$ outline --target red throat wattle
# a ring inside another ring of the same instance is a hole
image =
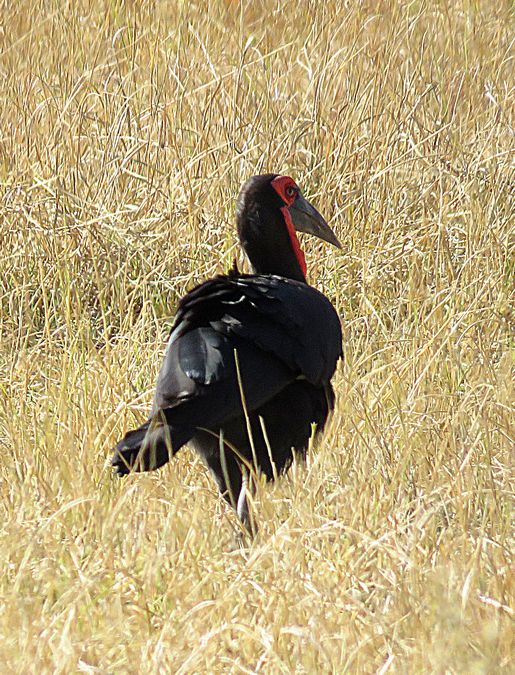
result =
[[[306,277],[307,267],[305,257],[299,243],[289,209],[299,192],[298,186],[295,183],[289,176],[277,176],[271,183],[274,189],[285,203],[286,205],[280,208],[284,218],[294,254],[304,277]]]
[[[292,246],[295,256],[305,278],[307,272],[307,267],[304,252],[302,251],[288,207],[285,206],[280,209],[283,214]]]

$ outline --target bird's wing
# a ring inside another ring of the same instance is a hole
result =
[[[328,383],[333,374],[338,360],[342,355],[342,337],[340,320],[330,301],[316,289],[304,283],[275,276],[249,276],[241,276],[235,283],[241,289],[247,301],[235,304],[228,318],[222,317],[221,323],[226,325],[225,330],[245,338],[266,352],[273,354],[299,376],[303,376],[314,385],[320,386]]]
[[[303,377],[320,387],[329,382],[341,353],[341,330],[338,318],[331,304],[322,294],[307,285],[278,277],[277,276],[221,276],[204,283],[193,290],[182,299],[171,332],[164,362],[157,382],[154,410],[180,405],[185,415],[190,408],[192,419],[182,421],[193,424],[201,404],[203,425],[207,427],[242,412],[241,383],[248,410],[256,409],[296,378]]]

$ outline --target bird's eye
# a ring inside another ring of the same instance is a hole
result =
[[[290,186],[287,186],[285,192],[288,197],[293,197],[296,193],[296,191],[294,187]]]

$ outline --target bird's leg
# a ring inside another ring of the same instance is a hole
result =
[[[242,473],[241,489],[238,498],[236,510],[238,517],[249,533],[253,537],[257,534],[258,528],[255,520],[249,510],[247,496],[247,492],[250,492],[253,485],[252,478],[249,479],[249,475],[245,467],[241,467]]]
[[[221,466],[227,490],[224,496],[231,504],[235,510],[241,523],[253,538],[257,532],[257,527],[249,511],[247,495],[249,488],[249,472],[246,466],[240,461],[236,459],[234,454],[238,450],[233,447],[228,448],[223,438],[223,432],[221,429],[220,438],[220,454]],[[228,457],[231,461],[231,476],[229,473]],[[229,458],[226,451],[229,450]]]
[[[247,495],[249,490],[249,481],[247,469],[234,455],[238,451],[225,441],[224,442],[222,431],[218,437],[218,452],[212,452],[204,458],[213,476],[224,499],[231,505],[247,532],[252,536],[258,531],[249,512]]]
[[[246,496],[248,485],[248,478],[245,473],[242,477],[242,483],[237,503],[236,511],[239,518],[245,525],[249,519],[249,514],[248,505],[247,501]]]

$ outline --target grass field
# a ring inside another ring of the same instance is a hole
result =
[[[0,673],[513,673],[513,580],[510,576],[513,421],[513,226],[515,221],[513,5],[506,0],[228,1],[23,0],[0,3],[0,333]],[[342,316],[345,357],[333,379],[339,403],[329,429],[307,460],[276,485],[260,485],[254,506],[261,532],[248,548],[234,548],[237,524],[199,459],[187,448],[160,472],[115,481],[106,464],[112,445],[127,429],[144,420],[177,299],[192,285],[243,260],[236,246],[234,204],[240,185],[249,175],[270,171],[291,174],[338,233],[342,252],[303,237],[310,282],[327,294]]]

